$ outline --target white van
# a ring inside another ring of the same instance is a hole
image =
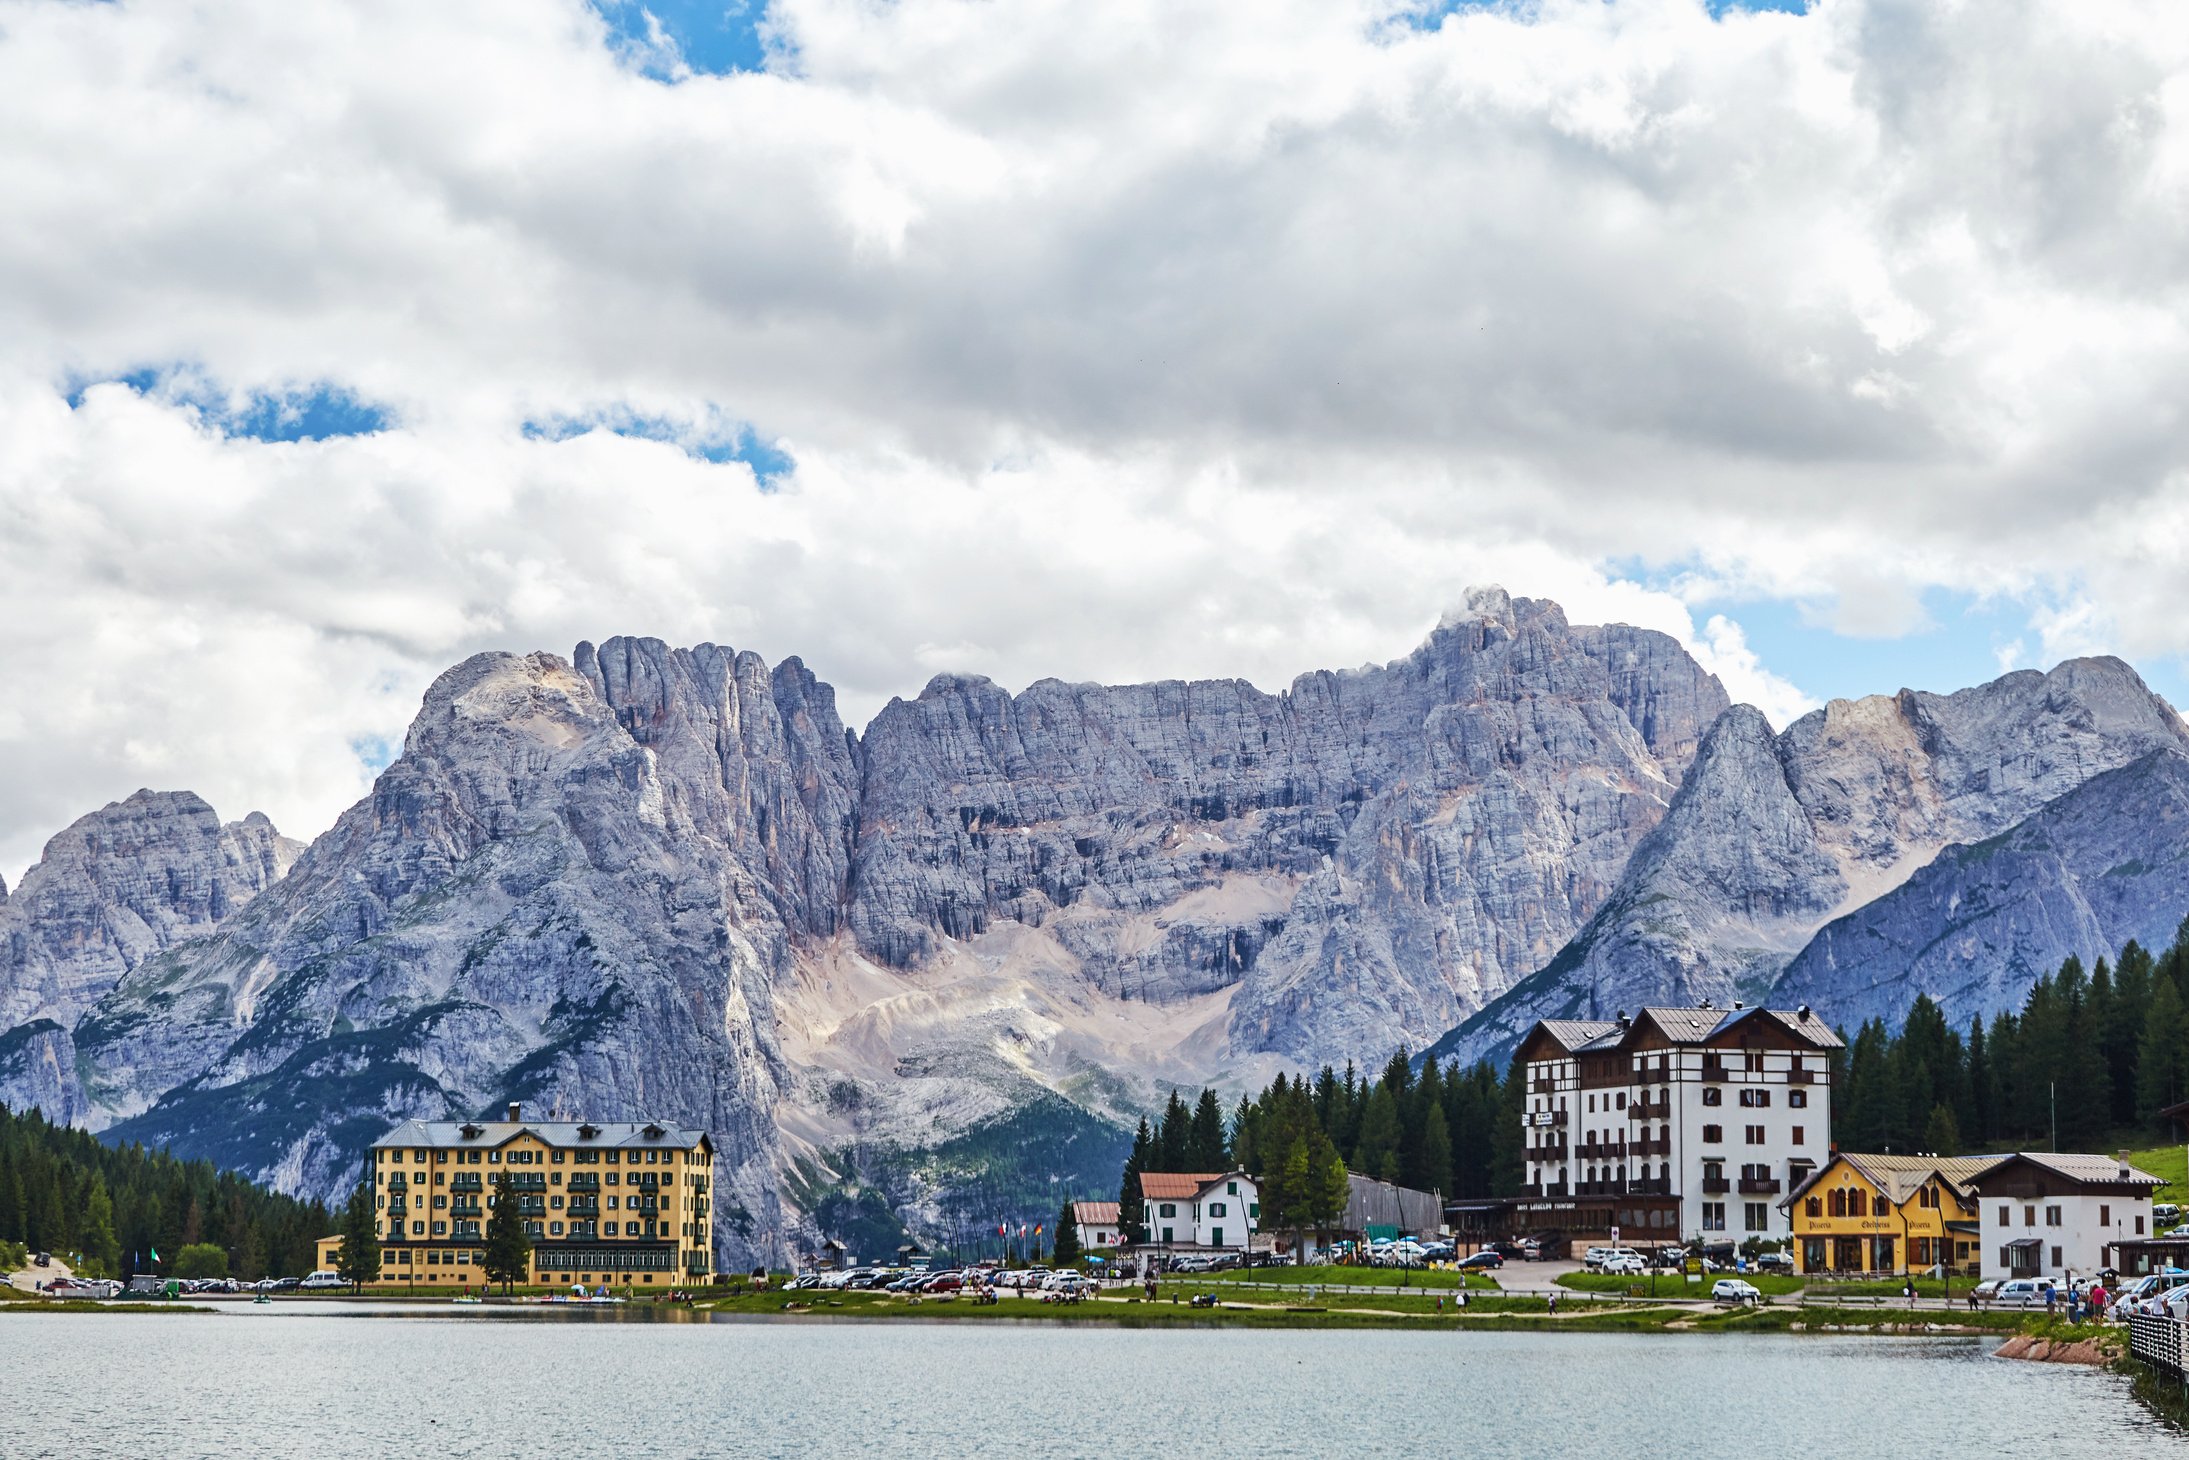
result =
[[[336,1272],[325,1270],[311,1272],[300,1284],[299,1288],[306,1291],[349,1288],[350,1284]]]

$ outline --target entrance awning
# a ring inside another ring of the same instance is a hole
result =
[[[2008,1242],[2005,1246],[2008,1250],[2029,1249],[2033,1250],[2042,1247],[2041,1239],[2035,1238],[2025,1238]]]

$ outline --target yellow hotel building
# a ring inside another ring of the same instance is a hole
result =
[[[532,1245],[532,1284],[691,1287],[712,1278],[711,1206],[712,1144],[705,1132],[658,1123],[527,1122],[513,1103],[502,1122],[405,1121],[373,1144],[370,1179],[383,1240],[379,1289],[484,1284],[484,1230],[500,1176],[507,1175]],[[332,1270],[341,1244],[338,1236],[321,1242],[321,1267]]]
[[[1957,1273],[1978,1275],[1980,1234],[1978,1198],[1972,1182],[1999,1159],[1882,1155],[1839,1152],[1795,1189],[1783,1204],[1790,1212],[1797,1271],[1803,1274],[1925,1272],[1943,1260]]]

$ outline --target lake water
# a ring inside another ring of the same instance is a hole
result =
[[[507,1457],[884,1454],[926,1460],[963,1456],[1216,1454],[1238,1457],[1410,1454],[1484,1457],[1761,1455],[1906,1456],[2180,1456],[2184,1447],[2103,1371],[1989,1358],[1989,1341],[1816,1336],[1144,1330],[989,1323],[705,1321],[637,1313],[389,1315],[278,1305],[217,1315],[0,1315],[0,1457],[34,1457]]]

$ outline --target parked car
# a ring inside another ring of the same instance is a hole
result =
[[[1715,1302],[1737,1304],[1746,1303],[1751,1304],[1759,1302],[1762,1296],[1759,1289],[1752,1284],[1740,1278],[1720,1278],[1713,1284],[1712,1297]]]
[[[1794,1260],[1790,1253],[1782,1252],[1766,1252],[1755,1259],[1755,1266],[1759,1271],[1791,1274],[1794,1269]]]
[[[937,1274],[928,1278],[918,1290],[923,1293],[954,1293],[962,1289],[965,1284],[962,1274],[953,1271]]]
[[[1647,1265],[1639,1254],[1628,1252],[1614,1254],[1604,1259],[1600,1265],[1599,1271],[1611,1275],[1640,1275],[1647,1271]]]
[[[1593,1271],[1611,1271],[1609,1264],[1616,1261],[1621,1264],[1618,1270],[1624,1272],[1641,1272],[1647,1267],[1639,1253],[1627,1248],[1590,1248],[1586,1265]]]
[[[2007,1307],[2036,1307],[2043,1306],[2045,1299],[2043,1283],[2037,1279],[2011,1279],[2002,1283],[1989,1300],[1990,1306]]]
[[[1460,1260],[1457,1265],[1461,1270],[1496,1270],[1503,1266],[1504,1258],[1494,1250],[1485,1249]]]
[[[302,1290],[310,1291],[337,1290],[349,1287],[350,1283],[334,1271],[320,1270],[307,1275],[299,1285]]]

